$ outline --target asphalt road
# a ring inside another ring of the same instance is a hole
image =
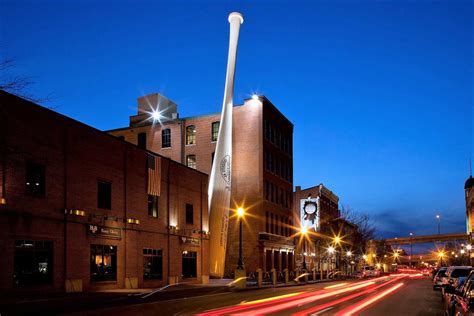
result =
[[[393,315],[443,315],[439,293],[432,290],[431,280],[426,277],[410,277],[406,275],[392,276],[366,280],[343,281],[290,287],[272,288],[238,292],[216,291],[192,297],[181,297],[161,299],[161,294],[157,293],[155,298],[148,296],[144,302],[138,298],[130,304],[93,310],[81,311],[72,314],[79,315],[150,315],[236,315],[380,315],[386,316]]]
[[[171,288],[151,294],[97,293],[82,293],[75,295],[61,295],[36,298],[26,297],[14,300],[7,297],[0,298],[0,315],[79,315],[160,315],[226,315],[231,314],[254,315],[348,315],[352,314],[365,315],[443,315],[439,292],[432,290],[431,279],[424,277],[410,277],[406,275],[399,275],[365,280],[338,281],[307,285],[258,289],[235,292],[231,292],[227,287],[185,287]]]

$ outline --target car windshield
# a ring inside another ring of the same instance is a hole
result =
[[[447,276],[446,275],[446,271],[444,268],[443,270],[439,270],[436,276],[441,277]]]
[[[471,269],[456,269],[452,271],[450,277],[454,278],[465,277],[469,274],[470,270]]]

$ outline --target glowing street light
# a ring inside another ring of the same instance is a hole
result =
[[[259,100],[259,96],[257,94],[253,94],[252,97],[253,100]]]
[[[440,235],[440,220],[441,216],[438,214],[437,213],[436,218],[438,222],[438,235]]]
[[[347,251],[346,254],[349,258],[350,257],[352,256],[352,252],[351,251]]]
[[[327,250],[329,252],[327,253],[333,254],[335,252],[335,248],[333,246],[329,246]]]
[[[240,206],[237,210],[237,214],[239,222],[239,257],[237,267],[237,269],[242,270],[244,269],[244,266],[242,252],[242,224],[245,213],[244,209],[241,207]]]

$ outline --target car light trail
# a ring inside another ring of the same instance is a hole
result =
[[[404,285],[404,283],[399,283],[394,286],[374,296],[372,296],[356,304],[349,306],[349,307],[342,310],[335,314],[335,316],[349,316],[354,314],[374,303],[378,301],[388,295],[392,293]]]
[[[346,292],[372,285],[377,281],[380,281],[389,277],[385,276],[369,280],[353,283],[349,283],[345,286],[341,284],[341,288],[337,288],[334,290],[328,289],[324,289],[313,291],[300,293],[300,294],[288,297],[272,298],[270,300],[266,299],[248,302],[250,304],[242,304],[206,311],[196,315],[201,316],[224,315],[239,313],[251,309],[253,311],[257,308],[262,308],[268,306],[278,306],[282,304],[308,298],[313,301]],[[250,312],[249,315],[254,315],[256,312]]]
[[[302,298],[297,298],[281,303],[248,311],[244,311],[241,313],[233,313],[233,315],[246,315],[250,316],[257,315],[264,315],[277,312],[286,309],[302,305],[333,296],[351,291],[369,286],[375,284],[374,282],[369,282],[357,285],[317,295],[314,295]]]
[[[263,299],[255,300],[241,303],[241,305],[258,304],[258,303],[272,301],[277,300],[283,298],[291,297],[302,294],[304,292],[295,292],[297,293],[293,293],[277,296],[272,297]]]
[[[363,290],[365,291],[360,292],[347,296],[341,298],[327,303],[323,304],[307,309],[304,310],[300,312],[292,314],[292,316],[303,316],[311,314],[320,311],[324,310],[330,307],[341,303],[355,298],[372,292],[391,283],[398,281],[400,279],[393,279],[389,281],[380,285]]]
[[[347,283],[340,283],[338,284],[333,285],[325,287],[323,288],[325,289],[329,289],[343,286],[349,284]]]

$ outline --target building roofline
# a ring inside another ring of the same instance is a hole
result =
[[[126,145],[127,146],[134,147],[140,150],[167,160],[178,164],[208,177],[209,175],[203,172],[193,168],[191,168],[179,162],[167,157],[161,155],[155,152],[149,151],[151,150],[141,148],[136,145],[123,140],[117,138],[117,137],[107,133],[106,131],[102,131],[96,128],[79,121],[70,117],[47,108],[41,105],[35,103],[29,100],[0,89],[0,97],[12,98],[39,108],[47,112],[60,117],[73,124],[77,124],[87,128],[100,134],[111,138]]]

